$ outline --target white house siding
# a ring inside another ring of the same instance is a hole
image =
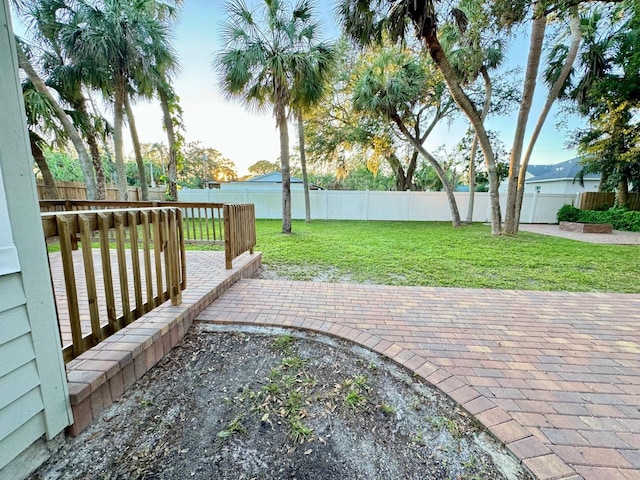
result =
[[[550,194],[575,194],[585,192],[598,192],[600,181],[599,179],[584,179],[584,186],[581,186],[579,182],[572,179],[563,179],[561,180],[540,180],[542,181],[529,180],[525,185],[525,192],[530,193],[534,192],[539,186],[539,193]]]
[[[72,422],[64,365],[62,359],[56,314],[38,205],[20,87],[14,41],[7,0],[0,0],[0,113],[0,225],[0,249],[3,253],[0,269],[0,478],[18,479],[29,468],[37,466],[29,463],[26,458],[39,439],[52,439]]]
[[[26,299],[20,274],[0,276],[0,451],[0,467],[6,465],[45,433],[44,407],[30,323],[26,307]]]

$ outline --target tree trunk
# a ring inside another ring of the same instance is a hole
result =
[[[43,199],[58,199],[58,194],[54,179],[42,150],[39,144],[40,139],[37,135],[30,131],[29,132],[29,137],[32,155],[42,175],[45,189],[45,194]]]
[[[279,131],[280,139],[280,154],[281,166],[282,188],[282,233],[290,234],[292,230],[291,225],[291,201],[289,151],[289,138],[287,121],[285,107],[281,102],[276,102],[276,119]]]
[[[552,105],[556,99],[564,83],[571,71],[578,52],[582,37],[580,18],[578,11],[574,8],[571,13],[570,21],[571,41],[566,60],[559,76],[549,91],[546,101],[533,131],[519,171],[518,180],[515,217],[515,228],[517,233],[518,229],[525,186],[526,174],[531,155],[541,130],[545,122]]]
[[[298,120],[298,134],[300,158],[303,180],[305,211],[305,219],[306,223],[310,223],[311,219],[310,206],[310,197],[308,177],[307,173],[306,156],[305,148],[304,129],[303,116],[301,112],[297,112]]]
[[[163,113],[163,120],[167,135],[169,146],[169,158],[167,166],[169,183],[168,194],[170,200],[177,201],[178,199],[177,180],[177,164],[178,154],[177,150],[178,146],[168,100],[167,93],[162,87],[158,87],[158,93]]]
[[[396,187],[396,191],[404,191],[406,188],[406,177],[404,169],[400,161],[395,154],[392,154],[387,157],[387,160],[393,172],[395,180]]]
[[[461,226],[460,216],[453,190],[441,166],[435,158],[426,151],[420,142],[420,140],[413,137],[402,121],[398,114],[396,112],[390,116],[399,128],[405,137],[420,154],[424,156],[434,169],[438,177],[441,181],[445,190],[449,204],[452,218],[452,224],[455,228]]]
[[[473,218],[475,198],[475,177],[476,173],[475,168],[475,159],[478,142],[478,137],[476,133],[473,139],[470,154],[469,179],[469,196],[468,209],[466,223],[472,224]],[[482,66],[480,72],[483,78],[485,87],[485,98],[481,115],[481,118],[483,125],[487,115],[491,104],[492,92],[492,83],[486,67]]]
[[[76,150],[84,178],[87,191],[87,198],[90,200],[96,200],[96,184],[91,161],[80,135],[70,119],[46,86],[44,82],[38,75],[28,59],[22,48],[18,45],[16,49],[19,65],[23,70],[38,92],[42,94],[48,99],[54,110],[66,133],[70,139]]]
[[[124,105],[129,125],[138,172],[140,182],[142,201],[149,201],[149,192],[146,178],[146,174],[141,151],[139,139],[134,116],[130,102],[129,95],[125,93],[124,101]]]
[[[497,235],[501,234],[501,214],[498,189],[499,187],[498,176],[494,152],[480,116],[472,102],[461,88],[456,74],[449,63],[439,42],[434,33],[423,37],[426,46],[431,56],[444,78],[452,97],[456,103],[469,119],[474,128],[484,155],[490,186],[491,222],[492,234]]]
[[[96,200],[106,200],[106,180],[102,161],[96,136],[97,136],[96,131],[92,122],[92,118],[87,108],[86,102],[87,101],[82,94],[80,100],[73,102],[73,106],[77,111],[81,112],[87,117],[89,124],[85,135],[91,156],[96,180]]]
[[[116,74],[114,85],[114,141],[115,161],[119,199],[121,201],[128,201],[128,188],[126,176],[126,170],[124,161],[123,144],[123,112],[126,92],[125,77],[120,74]]]
[[[469,186],[469,191],[468,208],[466,221],[465,223],[469,224],[473,223],[473,219],[475,200],[475,193],[476,185],[475,178],[476,174],[475,163],[475,159],[477,148],[478,142],[478,138],[475,134],[472,143],[470,153],[468,180]]]
[[[511,154],[509,171],[504,233],[508,235],[517,235],[516,204],[518,181],[525,132],[533,98],[540,61],[547,19],[546,15],[542,14],[533,19],[532,26],[528,59],[524,82],[522,97],[519,111]],[[538,2],[534,2],[534,12],[538,6]]]
[[[618,183],[618,187],[616,193],[616,205],[619,207],[624,207],[624,208],[628,207],[629,197],[629,191],[628,182],[627,178],[622,178]]]
[[[419,152],[414,150],[412,154],[411,159],[407,168],[405,179],[405,186],[404,190],[414,190],[415,188],[413,183],[413,179],[417,166],[417,161]]]

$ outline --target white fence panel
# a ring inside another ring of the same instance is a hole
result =
[[[338,220],[444,221],[451,221],[451,215],[446,194],[442,192],[410,192],[318,190],[310,191],[311,219]],[[280,191],[252,189],[236,190],[213,189],[199,190],[184,189],[179,192],[180,200],[187,202],[254,203],[256,207],[256,218],[279,219],[282,214],[282,197]],[[556,212],[565,204],[575,204],[576,194],[554,194],[524,193],[521,219],[521,223],[557,223]],[[488,193],[475,193],[473,222],[490,222],[490,198]],[[292,219],[305,219],[304,196],[302,191],[292,191]],[[466,219],[468,207],[469,192],[460,192],[455,194],[461,219]],[[501,207],[504,213],[506,194],[501,194]]]

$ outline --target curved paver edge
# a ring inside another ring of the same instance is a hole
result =
[[[204,323],[231,325],[247,324],[263,327],[283,327],[323,334],[346,340],[382,355],[409,370],[436,388],[459,405],[480,423],[526,468],[529,473],[539,480],[577,480],[581,478],[575,470],[549,449],[508,413],[485,397],[474,388],[450,373],[443,367],[436,366],[418,354],[397,344],[356,328],[335,323],[328,320],[302,320],[276,319],[272,321],[240,320],[201,320],[195,319]],[[527,456],[531,451],[537,454]]]

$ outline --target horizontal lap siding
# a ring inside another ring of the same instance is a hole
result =
[[[0,454],[0,469],[35,441],[45,434],[44,409],[30,324],[25,304],[26,301],[22,285],[21,274],[0,276]]]

